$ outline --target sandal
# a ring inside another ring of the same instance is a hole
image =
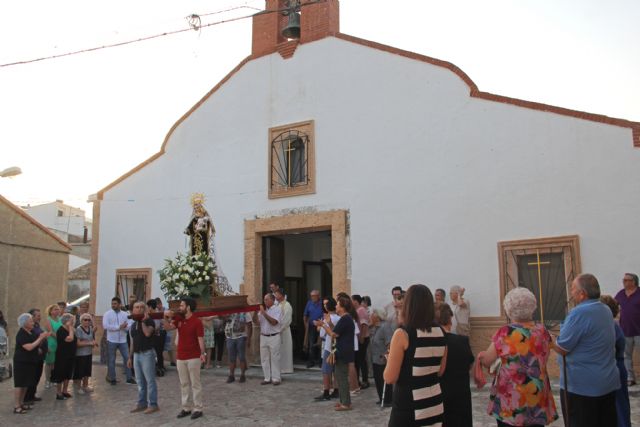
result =
[[[352,406],[350,405],[342,405],[342,404],[334,409],[336,410],[334,411],[347,411],[352,410]]]
[[[13,413],[16,414],[26,414],[27,412],[26,410],[21,407],[14,407]]]

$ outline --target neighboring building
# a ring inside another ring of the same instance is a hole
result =
[[[161,295],[157,274],[165,259],[188,249],[183,231],[191,215],[190,194],[203,192],[216,229],[218,258],[231,284],[257,302],[272,279],[281,283],[299,317],[310,289],[319,288],[325,294],[343,292],[370,295],[376,308],[391,301],[390,288],[420,282],[434,288],[462,284],[472,305],[473,343],[478,349],[504,320],[501,298],[513,286],[528,286],[538,295],[542,284],[545,320],[560,321],[567,312],[569,283],[581,270],[597,274],[606,293],[616,292],[623,271],[636,271],[640,263],[640,123],[481,92],[465,73],[450,63],[339,33],[338,1],[330,0],[301,6],[301,40],[285,40],[280,33],[287,20],[279,13],[260,13],[253,17],[253,52],[172,126],[157,154],[98,192],[94,206],[94,237],[91,300],[96,313],[104,313],[123,279],[144,287],[146,297]],[[283,1],[268,0],[268,10],[284,7]]]
[[[68,289],[68,301],[73,301],[81,297],[90,293],[90,274],[91,264],[90,262],[69,271],[67,279]]]
[[[48,229],[5,198],[0,195],[0,306],[14,334],[17,329],[17,317],[32,308],[39,308],[43,310],[49,305],[67,299],[67,272],[68,260],[71,247]]]
[[[84,210],[67,205],[61,200],[57,200],[53,202],[34,206],[27,206],[23,208],[26,212],[46,227],[51,230],[68,243],[86,243],[91,240],[92,226],[91,221],[86,218]]]

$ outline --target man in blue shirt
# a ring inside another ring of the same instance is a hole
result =
[[[308,300],[303,313],[305,329],[304,350],[308,352],[308,359],[307,368],[313,367],[316,362],[321,366],[320,355],[320,348],[318,343],[319,333],[313,322],[323,318],[323,310],[322,303],[320,299],[320,295],[318,290],[312,290],[310,293],[310,300]]]
[[[600,287],[596,277],[590,274],[581,274],[571,283],[571,295],[576,304],[566,318],[554,347],[557,352],[566,356],[566,371],[562,368],[560,379],[562,412],[570,427],[582,427],[615,426],[617,422],[615,399],[615,392],[620,386],[619,374],[615,359],[615,329],[610,309],[599,301]],[[562,357],[558,357],[558,364],[563,367]],[[565,395],[565,371],[567,375],[566,382],[567,393]]]

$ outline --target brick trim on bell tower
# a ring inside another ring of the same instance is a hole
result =
[[[288,24],[288,17],[280,12],[287,7],[287,0],[266,0],[265,11],[253,15],[252,56],[254,58],[278,52],[285,58],[291,57],[294,53],[297,45],[318,40],[330,36],[334,36],[339,33],[339,0],[301,0],[300,24],[301,32],[299,40],[288,40],[282,36],[282,29]]]

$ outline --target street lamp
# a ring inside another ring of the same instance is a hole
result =
[[[9,167],[1,171],[0,172],[0,177],[4,178],[7,177],[12,177],[21,174],[22,172],[20,168],[15,166],[13,167]]]

